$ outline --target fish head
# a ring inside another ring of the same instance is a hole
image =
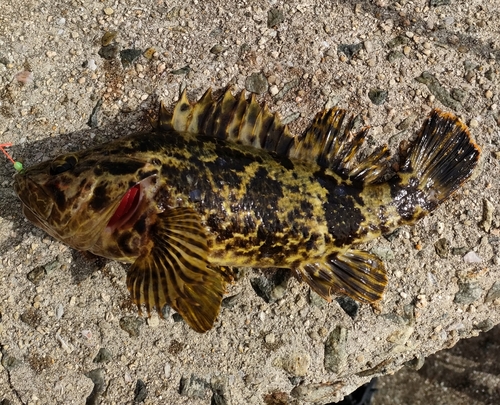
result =
[[[110,153],[105,146],[77,153],[70,153],[59,156],[51,161],[46,161],[26,169],[16,175],[14,189],[22,202],[24,215],[38,227],[57,239],[79,250],[90,251],[107,228],[121,226],[143,202],[148,187],[155,182],[158,170],[150,163],[126,154]]]

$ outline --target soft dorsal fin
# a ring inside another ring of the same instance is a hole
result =
[[[189,100],[185,89],[174,107],[173,113],[169,113],[162,104],[160,110],[158,125],[160,129],[172,128],[180,132],[201,133],[244,145],[262,149],[295,159],[315,162],[322,167],[329,168],[338,174],[359,181],[370,183],[380,180],[388,166],[389,153],[386,147],[373,153],[358,163],[355,158],[366,137],[368,127],[363,128],[358,132],[353,132],[355,119],[347,114],[346,110],[336,108],[320,111],[306,131],[300,136],[293,136],[286,125],[282,124],[279,114],[270,112],[266,105],[258,104],[254,94],[247,100],[244,89],[238,97],[234,97],[229,88],[219,99],[214,100],[211,89],[208,89],[199,101],[193,104]]]

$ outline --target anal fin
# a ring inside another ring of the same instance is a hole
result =
[[[324,257],[313,262],[307,262],[300,265],[297,269],[304,281],[307,282],[312,289],[326,300],[331,301],[331,293],[346,295],[360,302],[367,303],[373,303],[382,299],[387,283],[386,271],[384,265],[380,259],[374,255],[364,251],[350,249],[343,252],[335,251],[324,256]]]
[[[132,297],[133,302],[138,305],[141,313],[141,305],[145,305],[148,316],[154,306],[160,317],[162,307],[167,304],[176,310],[193,330],[202,333],[211,329],[219,312],[227,278],[223,271],[210,266],[207,260],[208,249],[205,234],[198,214],[190,208],[173,208],[165,211],[158,215],[157,221],[150,230],[151,249],[136,260],[129,271],[127,277],[127,285]]]

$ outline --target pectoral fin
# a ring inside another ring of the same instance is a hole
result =
[[[176,310],[194,331],[202,333],[212,328],[214,322],[219,312],[227,277],[224,273],[215,268],[210,267],[206,256],[208,251],[206,237],[198,215],[195,211],[189,208],[177,208],[167,210],[159,215],[157,221],[152,227],[150,237],[152,243],[150,251],[140,256],[132,266],[127,277],[127,285],[133,300],[140,308],[144,304],[149,315],[154,306],[161,317],[161,308],[167,304]]]
[[[381,300],[387,284],[387,278],[385,268],[381,260],[368,252],[350,249],[344,252],[333,252],[316,261],[302,264],[297,269],[304,281],[306,281],[314,291],[327,300],[331,301],[331,293],[341,294],[346,295],[360,302],[371,303]]]

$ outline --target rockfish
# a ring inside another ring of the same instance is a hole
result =
[[[277,115],[257,103],[254,96],[247,100],[243,91],[236,99],[229,90],[215,101],[209,89],[197,103],[190,103],[184,91],[171,114],[162,104],[155,130],[135,134],[79,152],[62,155],[24,170],[15,176],[15,190],[22,202],[24,213],[29,220],[55,238],[78,250],[132,264],[127,275],[127,286],[140,313],[143,304],[149,316],[153,308],[162,316],[162,307],[167,304],[176,310],[195,331],[204,332],[212,328],[219,312],[228,277],[226,267],[288,268],[323,298],[330,300],[332,293],[346,295],[363,303],[374,303],[382,299],[387,283],[386,270],[381,260],[373,254],[352,247],[387,233],[402,225],[413,224],[444,201],[470,177],[480,155],[480,149],[471,138],[467,127],[452,114],[433,109],[421,128],[407,155],[400,159],[398,171],[391,171],[390,154],[386,145],[363,158],[356,159],[369,128],[354,131],[354,119],[341,108],[320,111],[303,135],[293,136]]]

